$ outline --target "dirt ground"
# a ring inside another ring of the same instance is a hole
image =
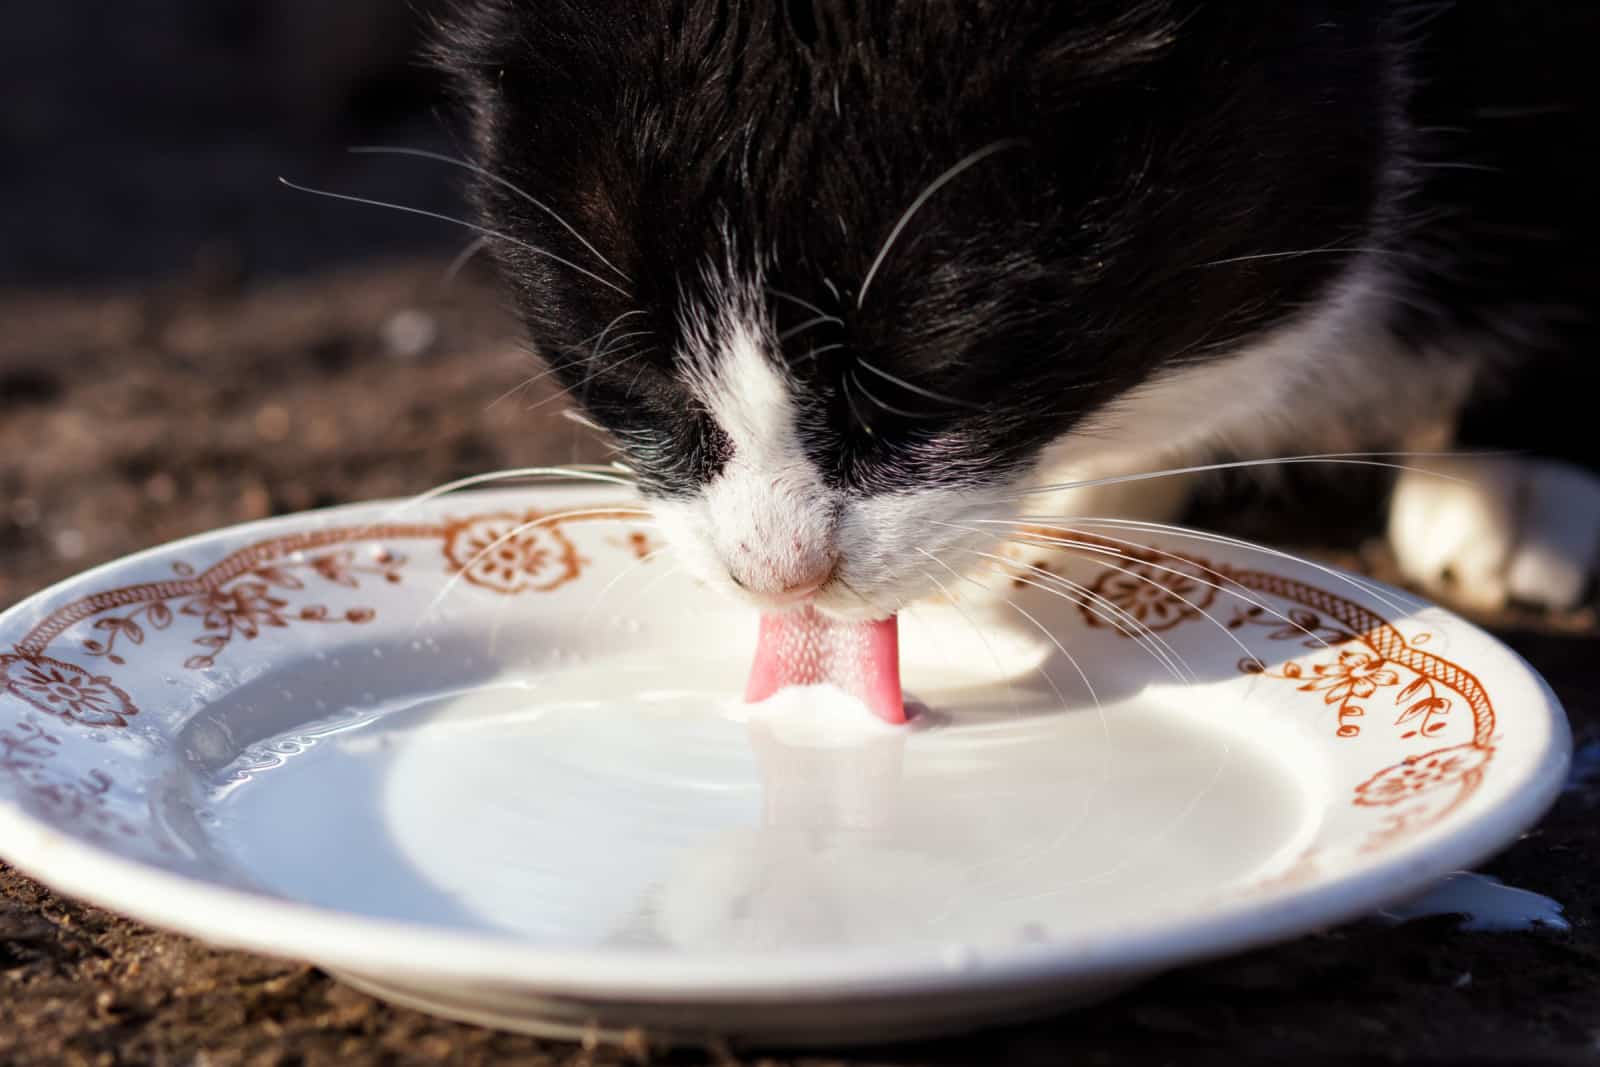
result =
[[[591,457],[595,446],[548,406],[530,413],[537,389],[494,403],[532,372],[487,281],[474,266],[447,284],[447,255],[277,279],[250,278],[223,257],[205,258],[171,282],[60,296],[18,289],[0,298],[0,606],[103,559],[222,524],[342,501],[413,492],[455,476],[507,465]],[[1551,816],[1485,870],[1564,903],[1571,932],[1464,933],[1447,916],[1392,928],[1363,923],[1164,977],[1111,1003],[1043,1023],[932,1043],[774,1063],[945,1064],[1143,1064],[1333,1062],[1359,1058],[1411,1063],[1566,1062],[1600,1056],[1600,927],[1596,927],[1599,781],[1569,789]],[[457,1025],[384,1005],[300,964],[214,950],[55,895],[17,872],[0,867],[0,1062],[11,1064],[321,1064],[634,1063],[639,1052],[593,1050]],[[1489,621],[1549,679],[1568,707],[1579,744],[1600,742],[1600,627],[1591,608],[1555,620],[1511,615]],[[1269,510],[1253,505],[1211,514],[1383,574],[1382,552],[1349,552],[1303,509]],[[654,1062],[685,1063],[734,1059],[697,1053],[655,1054]]]

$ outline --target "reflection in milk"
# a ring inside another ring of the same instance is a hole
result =
[[[954,859],[896,843],[895,827],[901,820],[903,765],[909,728],[883,725],[851,698],[821,688],[780,693],[751,717],[747,734],[761,780],[761,825],[717,835],[678,859],[661,887],[658,908],[661,935],[681,949],[729,949],[799,948],[859,944],[884,935],[895,940],[924,929],[939,903],[923,895],[925,888],[958,881],[961,867]]]

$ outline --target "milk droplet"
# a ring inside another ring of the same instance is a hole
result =
[[[1422,896],[1379,912],[1378,916],[1394,923],[1439,914],[1462,914],[1468,916],[1461,929],[1487,931],[1527,930],[1540,926],[1562,931],[1571,929],[1560,903],[1546,896],[1506,885],[1489,876],[1463,871],[1448,876]]]

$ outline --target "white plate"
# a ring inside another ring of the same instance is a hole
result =
[[[931,709],[900,730],[791,699],[783,709],[752,712],[738,703],[756,620],[675,573],[645,530],[596,515],[594,491],[533,490],[460,496],[405,510],[369,504],[231,528],[138,555],[63,583],[0,615],[0,853],[44,882],[112,909],[219,943],[314,961],[390,998],[454,1016],[558,1034],[637,1027],[680,1041],[715,1033],[770,1042],[841,1042],[930,1033],[1058,1008],[1173,966],[1347,920],[1410,895],[1509,842],[1546,809],[1565,775],[1569,733],[1551,692],[1517,655],[1461,619],[1340,573],[1214,541],[1165,535],[1124,574],[1079,557],[1044,561],[1106,597],[1094,610],[1027,586],[1007,590],[1083,667],[1083,676],[1021,612],[991,601],[917,608],[901,622],[906,688]],[[1138,617],[1156,639],[1136,640],[1096,616],[1109,601]],[[549,518],[473,560],[515,523]]]

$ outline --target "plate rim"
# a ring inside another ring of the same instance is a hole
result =
[[[1518,707],[1521,714],[1544,720],[1544,744],[1498,803],[1472,815],[1446,833],[1417,840],[1362,870],[1330,873],[1320,885],[1283,887],[1206,909],[1206,913],[1146,919],[1137,931],[1019,943],[953,963],[938,947],[790,950],[773,956],[783,963],[763,970],[750,953],[705,952],[687,956],[641,950],[562,948],[405,920],[383,919],[225,886],[153,867],[59,832],[12,801],[0,799],[0,856],[22,873],[62,893],[128,917],[217,945],[363,973],[500,986],[513,985],[605,999],[629,998],[656,1001],[828,1000],[856,996],[907,996],[981,985],[1027,985],[1125,978],[1248,950],[1369,915],[1382,906],[1419,893],[1454,870],[1471,867],[1511,843],[1553,805],[1565,781],[1571,755],[1571,728],[1558,698],[1542,675],[1515,649],[1461,615],[1429,603],[1474,636],[1497,647],[1531,683],[1540,706]],[[53,583],[0,612],[0,628],[99,577],[194,545],[239,540],[259,531],[284,532],[345,513],[365,513],[405,502],[390,498],[341,504],[212,529],[131,553]],[[596,486],[540,485],[472,490],[443,498],[452,501],[549,494],[594,495],[615,491]],[[1385,595],[1412,596],[1360,575],[1362,584]]]

